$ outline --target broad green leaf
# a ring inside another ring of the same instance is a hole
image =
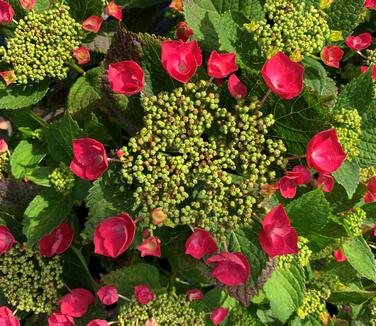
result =
[[[119,293],[123,295],[128,297],[133,295],[133,288],[137,285],[141,284],[145,284],[149,286],[154,290],[158,290],[161,288],[158,269],[154,266],[149,264],[140,263],[121,268],[113,271],[105,275],[102,275],[102,279],[105,285],[115,285],[117,288]]]
[[[356,161],[348,162],[350,161],[345,161],[338,170],[333,173],[333,178],[334,176],[335,181],[342,185],[346,191],[347,194],[349,199],[351,199],[355,193],[359,183],[359,173],[360,169],[358,164]]]
[[[364,223],[369,225],[372,226],[375,224],[376,224],[376,202],[372,202],[374,203],[369,203],[361,207],[366,213],[366,219]]]
[[[84,21],[87,18],[92,15],[101,16],[102,10],[104,6],[102,0],[65,0],[65,3],[70,6],[70,11],[73,18],[80,22]]]
[[[74,202],[70,196],[64,196],[52,190],[47,189],[43,191],[33,199],[25,210],[23,224],[23,231],[27,238],[30,246],[34,245],[40,238],[49,233],[61,223],[67,217],[71,210]]]
[[[0,83],[0,110],[4,109],[5,110],[18,109],[22,108],[29,107],[38,103],[47,94],[49,87],[49,80],[45,80],[45,81],[33,84],[34,85],[11,85],[6,87],[4,83]]]
[[[303,61],[304,69],[305,67],[304,74],[304,83],[305,87],[309,88],[319,95],[322,95],[324,90],[326,86],[327,74],[325,69],[321,63],[317,60],[307,57],[305,57]]]
[[[280,268],[276,270],[265,284],[263,288],[270,303],[274,316],[278,318],[281,322],[285,322],[300,305],[302,298],[303,300],[305,285],[305,281],[304,270],[297,264],[293,264],[288,270]]]
[[[374,102],[374,105],[369,107],[369,109],[364,112],[360,112],[362,119],[362,127],[361,140],[359,146],[360,150],[360,154],[358,158],[361,167],[370,167],[376,165],[376,105]]]
[[[23,140],[18,143],[11,156],[10,161],[11,170],[12,174],[16,179],[20,179],[25,177],[27,173],[34,169],[43,159],[46,156],[44,148],[39,144],[31,142],[27,140]]]
[[[4,110],[1,114],[8,118],[17,128],[27,127],[33,129],[35,129],[48,126],[48,123],[41,118],[32,111],[31,109],[27,108],[22,108],[24,109],[10,110]]]
[[[84,133],[79,127],[77,123],[71,118],[69,114],[65,114],[62,118],[53,123],[45,133],[45,137],[49,153],[54,160],[58,163],[63,162],[69,165],[73,158],[73,153],[72,140],[78,138],[84,137]]]
[[[48,10],[50,5],[50,0],[37,0],[34,8],[32,9],[35,11],[39,13],[42,13]]]
[[[347,240],[343,245],[343,249],[344,253],[347,258],[350,265],[361,275],[375,282],[376,282],[376,263],[375,258],[371,250],[365,240],[360,237]]]
[[[164,2],[164,0],[127,0],[125,5],[129,8],[145,8],[160,4]]]
[[[351,303],[360,304],[370,299],[371,298],[376,297],[376,291],[367,291],[360,289],[345,288],[338,291],[333,292],[328,300],[328,302],[335,304],[347,304]]]
[[[287,215],[288,215],[291,221],[292,226],[294,226],[298,234],[303,236],[308,235],[311,233],[319,233],[321,229],[323,229],[328,222],[329,215],[330,211],[329,204],[326,199],[322,191],[318,189],[319,190],[314,190],[305,194],[291,202],[286,208]]]
[[[246,17],[250,20],[259,20],[264,18],[264,14],[262,5],[264,1],[262,0],[212,0],[212,2],[218,12],[222,14],[228,11],[236,12],[240,12]],[[199,3],[203,0],[195,1]]]
[[[38,185],[45,187],[50,187],[50,181],[48,177],[52,172],[54,168],[48,167],[36,167],[36,168],[26,174],[27,179],[32,182]]]

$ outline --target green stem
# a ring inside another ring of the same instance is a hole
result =
[[[79,73],[84,76],[86,75],[86,73],[80,66],[79,67],[76,63],[72,62],[67,63],[75,70]]]

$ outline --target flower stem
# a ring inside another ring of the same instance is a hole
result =
[[[130,302],[131,300],[128,298],[120,294],[118,294],[118,297]]]
[[[306,158],[306,155],[300,155],[298,156],[293,156],[285,158],[288,160],[294,160],[299,159]]]
[[[86,72],[79,66],[75,63],[70,61],[68,64],[75,70],[79,73],[84,76],[86,75]]]
[[[265,103],[267,99],[270,95],[272,93],[270,89],[268,89],[268,90],[262,99],[259,103],[259,108],[262,108]]]
[[[124,163],[122,160],[113,158],[108,158],[109,163],[110,162],[123,163]]]
[[[14,19],[12,20],[13,22],[14,23],[18,25],[18,21]]]
[[[223,240],[223,247],[226,253],[227,251],[228,253],[228,248],[226,240]]]
[[[367,57],[362,53],[360,52],[362,51],[356,51],[357,55],[358,54],[363,58],[367,59]]]

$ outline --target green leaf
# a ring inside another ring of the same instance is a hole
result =
[[[271,308],[275,317],[277,317],[281,322],[285,322],[300,305],[302,298],[303,300],[305,285],[305,277],[303,268],[297,264],[293,264],[288,270],[280,268],[276,270],[265,284],[263,289],[264,289],[266,296],[270,302]]]
[[[342,289],[339,291],[333,292],[328,300],[328,302],[335,304],[350,304],[348,303],[360,304],[376,296],[376,291],[366,291],[361,289],[357,289],[347,288],[346,289]]]
[[[26,174],[27,179],[32,182],[38,185],[45,187],[50,187],[50,181],[48,177],[52,172],[54,168],[48,167],[36,167],[36,168]]]
[[[336,181],[337,182],[343,186],[346,191],[347,194],[349,199],[351,199],[355,193],[359,183],[359,175],[360,169],[358,163],[355,161],[350,162],[346,160],[341,166],[338,170],[333,173],[333,176]]]
[[[304,57],[303,64],[305,69],[304,74],[304,83],[305,87],[309,88],[319,95],[322,95],[326,86],[327,74],[325,69],[321,63],[317,60],[308,57]]]
[[[361,275],[375,282],[376,282],[376,262],[373,253],[364,239],[359,237],[347,240],[343,245],[343,249],[344,253],[348,260],[351,266]]]
[[[224,13],[228,11],[236,12],[240,12],[246,17],[250,20],[259,20],[264,18],[264,14],[262,5],[263,1],[255,0],[211,0],[216,9],[220,13]],[[195,2],[201,2],[201,0]]]
[[[292,226],[294,226],[298,234],[305,236],[311,233],[319,233],[321,229],[323,229],[328,222],[330,210],[329,204],[325,198],[324,193],[318,189],[304,194],[300,197],[291,202],[286,208],[287,215],[289,216]]]
[[[160,4],[161,3],[162,3],[166,0],[129,0],[128,2],[127,0],[126,6],[129,8],[145,8]]]
[[[24,109],[10,110],[4,110],[1,114],[8,118],[12,123],[14,123],[17,128],[26,127],[33,129],[35,129],[48,126],[48,123],[41,118],[32,111],[31,109],[27,108],[22,108]]]
[[[50,155],[57,163],[64,162],[69,165],[73,158],[72,140],[78,138],[84,137],[84,134],[75,121],[71,118],[69,114],[65,114],[62,118],[58,120],[49,127],[45,134],[45,138],[47,143],[47,147]]]
[[[45,151],[40,144],[30,142],[26,140],[23,140],[18,143],[11,156],[10,161],[11,170],[12,174],[16,179],[20,179],[25,177],[27,173],[34,169],[43,159],[46,156]]]
[[[40,238],[49,233],[61,223],[67,217],[71,210],[74,202],[70,196],[62,196],[61,194],[51,190],[44,190],[33,199],[25,210],[23,224],[23,231],[27,238],[30,246],[34,245]]]
[[[6,87],[4,83],[0,83],[0,110],[3,109],[7,110],[25,108],[37,104],[47,93],[49,89],[49,80],[44,81],[31,85],[11,85]]]
[[[49,9],[50,4],[50,0],[37,0],[34,8],[33,9],[35,12],[42,13]]]
[[[102,276],[103,284],[109,285],[113,285],[117,287],[119,293],[128,297],[133,295],[133,288],[137,285],[141,284],[145,284],[151,287],[152,289],[157,290],[161,289],[158,269],[152,265],[148,264],[140,263],[118,269],[107,274]]]
[[[361,167],[371,167],[376,165],[376,105],[374,102],[372,107],[371,105],[369,109],[364,112],[360,112],[362,119],[362,127],[361,140],[359,145],[360,153],[358,159]]]
[[[102,10],[104,6],[102,0],[65,0],[65,4],[69,5],[71,14],[73,18],[80,22],[84,21],[87,18],[92,15],[101,16]]]
[[[364,223],[369,225],[372,226],[375,224],[376,224],[376,202],[372,202],[374,203],[369,203],[361,207],[366,213],[366,219],[364,222]]]

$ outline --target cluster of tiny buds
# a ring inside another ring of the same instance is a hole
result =
[[[60,166],[53,170],[53,171],[48,177],[49,180],[51,185],[53,186],[56,191],[64,194],[68,194],[71,191],[75,184],[75,177],[69,168],[63,163],[61,163]]]
[[[296,256],[295,254],[285,255],[279,256],[277,262],[277,268],[281,268],[288,269],[295,260],[300,266],[305,267],[309,265],[312,252],[308,245],[309,241],[306,237],[299,236],[298,243],[298,253]]]
[[[362,235],[362,224],[366,217],[366,212],[362,209],[359,207],[357,207],[347,212],[339,214],[339,221],[344,227],[348,235],[348,236],[352,236],[356,237]]]

